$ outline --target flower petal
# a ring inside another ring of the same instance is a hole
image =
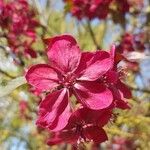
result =
[[[83,52],[81,55],[81,57],[80,62],[78,67],[75,71],[75,75],[76,73],[79,77],[83,74],[85,70],[90,64],[93,58],[94,54],[95,53],[89,52]]]
[[[47,142],[48,145],[54,145],[58,144],[65,143],[75,144],[77,141],[79,137],[78,133],[74,130],[66,130],[64,131],[56,132],[52,134],[52,136]]]
[[[71,114],[70,111],[70,107],[68,101],[68,94],[67,89],[63,89],[58,91],[57,91],[50,94],[41,102],[39,110],[39,117],[36,123],[37,125],[42,127],[44,128],[48,128],[53,131],[58,131],[62,129],[67,125],[68,121],[69,118]]]
[[[131,108],[128,103],[127,101],[123,100],[116,100],[115,103],[116,103],[116,107],[124,110],[125,109],[130,109]]]
[[[32,66],[28,71],[26,74],[26,79],[28,82],[30,84],[41,91],[51,90],[52,89],[58,86],[58,75],[55,70],[48,65],[44,64],[37,64],[39,65]]]
[[[114,43],[111,47],[110,51],[110,55],[113,60],[114,61],[116,54],[116,49]]]
[[[54,145],[60,144],[64,142],[64,140],[62,137],[61,139],[60,132],[55,132],[53,133],[52,133],[50,138],[47,140],[47,144],[51,146]]]
[[[112,67],[110,68],[114,69],[117,69],[117,65],[120,61],[125,59],[123,55],[119,53],[116,52],[116,48],[114,44],[113,46],[112,44],[111,49],[109,53],[110,53],[110,56],[112,60]]]
[[[110,83],[116,84],[117,83],[119,79],[119,75],[118,72],[111,70],[109,71],[108,71],[106,75],[107,79],[107,82]]]
[[[94,110],[90,109],[86,107],[82,107],[84,108],[77,109],[74,113],[73,112],[69,120],[69,122],[67,126],[65,127],[69,128],[67,127],[71,128],[72,127],[73,129],[73,125],[82,123],[83,122],[87,124],[94,124],[102,127],[103,126],[108,123],[108,122],[112,116],[112,109],[108,109]]]
[[[121,94],[122,94],[123,97],[128,99],[132,97],[132,94],[130,90],[125,84],[120,81],[119,80],[116,86]]]
[[[82,81],[83,82],[79,82],[74,85],[74,91],[76,96],[81,103],[85,106],[91,109],[97,110],[100,109],[106,108],[111,105],[111,104],[113,100],[113,96],[110,90],[108,89],[103,85],[96,82],[92,82]]]
[[[84,131],[84,133],[85,137],[89,139],[90,140],[91,140],[95,143],[101,143],[107,140],[108,140],[108,138],[106,132],[105,133],[104,129],[100,128],[97,126],[88,126],[90,127],[86,127]]]
[[[86,61],[84,59],[81,59],[82,62],[80,63],[78,67],[79,67],[79,68],[83,66],[83,65],[87,67],[81,72],[81,74],[79,80],[85,80],[92,81],[97,79],[104,74],[111,68],[112,64],[113,63],[109,53],[104,51],[97,51],[97,52],[93,54],[93,57],[91,61],[91,58],[92,57],[87,57]],[[88,65],[85,65],[86,62],[87,61],[89,61]],[[88,60],[89,58],[90,60]]]
[[[59,70],[64,73],[69,72],[70,72],[76,69],[78,65],[80,60],[81,54],[79,47],[77,45],[76,41],[72,36],[68,35],[64,35],[60,36],[57,36],[53,38],[51,38],[47,40],[48,46],[48,52],[47,52],[49,59],[53,66],[57,68]]]
[[[103,109],[102,111],[98,111],[97,114],[99,114],[97,118],[97,124],[102,127],[107,124],[110,120],[112,116],[113,112],[112,114],[112,109]]]
[[[112,93],[114,98],[114,103],[115,107],[122,109],[129,109],[130,107],[127,101],[126,100],[126,99],[123,95],[123,94],[120,90],[115,87],[109,89],[113,92]]]

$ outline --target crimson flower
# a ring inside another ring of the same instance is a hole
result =
[[[19,103],[19,109],[21,117],[24,118],[26,117],[26,112],[28,108],[28,104],[27,101],[21,100]]]
[[[85,17],[89,19],[99,18],[100,19],[105,19],[107,16],[109,11],[109,7],[110,3],[114,0],[64,0],[66,4],[67,8],[69,8],[69,11],[71,11],[72,15],[78,18],[79,19],[85,18]]]
[[[110,71],[109,70],[105,76],[105,79],[102,81],[106,83],[103,83],[110,89],[113,95],[114,99],[113,103],[115,104],[115,107],[117,107],[121,109],[127,109],[131,107],[128,104],[127,99],[131,98],[131,92],[127,86],[120,80],[120,75],[117,71],[113,70]]]
[[[81,108],[72,113],[72,114],[69,120],[68,124],[62,131],[53,133],[47,143],[48,145],[52,145],[59,144],[64,143],[62,142],[73,144],[78,144],[81,142],[87,142],[92,141],[95,143],[100,143],[105,141],[108,139],[106,134],[103,128],[102,127],[106,124],[107,124],[110,119],[112,115],[112,110],[110,109],[97,110],[92,110],[85,108]]]
[[[129,0],[123,0],[119,1],[121,0],[116,0],[116,1],[118,5],[118,9],[120,13],[121,11],[121,14],[126,14],[124,13],[129,12],[130,5],[128,1]]]
[[[37,56],[36,52],[32,49],[32,45],[35,41],[37,38],[36,31],[36,27],[39,27],[40,23],[35,19],[36,14],[34,10],[30,7],[28,2],[26,1],[28,0],[19,0],[11,1],[5,2],[7,1],[0,0],[0,28],[1,26],[3,33],[4,31],[4,36],[7,40],[9,46],[12,50],[13,52],[17,54],[19,53],[23,54],[22,53],[33,58],[34,58]]]
[[[86,18],[91,20],[96,18],[101,19],[106,19],[109,13],[114,17],[114,21],[117,18],[118,20],[118,15],[121,17],[125,16],[126,13],[128,13],[131,7],[135,9],[136,10],[140,9],[143,5],[143,0],[64,0],[65,4],[66,3],[65,7],[67,11],[72,12],[70,13],[74,16],[79,20]],[[117,16],[116,15],[117,13]]]
[[[142,32],[141,34],[137,34],[125,33],[122,37],[122,39],[120,43],[117,47],[117,51],[121,53],[125,53],[135,51],[142,51],[140,52],[144,51],[145,47],[142,41],[143,35],[142,37]]]
[[[128,53],[129,54],[134,51],[143,52],[144,52],[145,48],[144,41],[145,37],[144,39],[144,33],[134,34],[129,33],[125,33],[122,37],[122,39],[120,43],[117,47],[117,49],[116,49],[118,53],[122,54],[124,56],[124,60],[126,63],[127,67],[131,70],[135,72],[138,72],[139,70],[139,62],[135,61],[132,60],[132,61],[128,59],[127,55],[128,57]]]
[[[125,73],[121,70],[118,71],[117,66],[117,65],[119,61],[117,59],[117,55],[116,51],[115,46],[112,46],[112,48],[110,52],[111,57],[113,62],[112,68],[103,76],[99,79],[101,83],[103,82],[107,87],[108,88],[110,89],[114,98],[113,104],[114,103],[116,107],[123,109],[125,109],[130,108],[126,100],[127,99],[131,98],[131,93],[130,89],[120,80],[123,78],[124,74]]]
[[[72,36],[68,35],[60,35],[62,36],[57,36],[53,38],[47,39],[48,49],[47,53],[50,63],[51,64],[39,64],[31,67],[28,71],[26,75],[27,82],[38,90],[43,91],[50,92],[41,103],[39,107],[39,117],[37,121],[37,125],[48,128],[54,131],[60,130],[64,128],[68,122],[68,120],[71,114],[70,111],[71,102],[69,99],[73,93],[80,103],[85,107],[95,110],[106,108],[110,106],[113,100],[112,92],[103,84],[97,82],[96,80],[105,74],[111,67],[113,63],[109,53],[104,51],[98,51],[94,53],[85,52],[81,53],[76,41]]]
[[[134,8],[137,12],[142,8],[144,3],[143,0],[114,0],[116,1],[118,6],[118,10],[121,14],[125,15],[125,13],[129,12],[131,7],[132,7],[132,10]]]

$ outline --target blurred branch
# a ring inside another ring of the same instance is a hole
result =
[[[46,9],[47,11],[50,7],[51,9],[51,0],[47,0],[46,3]]]
[[[89,19],[87,22],[87,26],[91,37],[93,41],[93,42],[95,45],[97,49],[101,49],[99,45],[96,40],[95,35],[91,26],[91,23]]]
[[[8,95],[17,88],[22,85],[26,84],[26,80],[24,76],[20,76],[22,77],[18,77],[9,81],[7,81],[0,85],[0,97],[3,97]]]
[[[1,73],[6,76],[12,79],[16,78],[15,77],[2,70],[0,68],[0,73]]]

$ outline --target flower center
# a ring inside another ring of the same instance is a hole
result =
[[[74,73],[67,73],[67,74],[62,76],[60,83],[60,85],[67,88],[71,88],[75,83],[76,82],[75,77],[73,74]]]
[[[116,85],[119,79],[120,80],[124,80],[127,75],[126,72],[126,70],[125,70],[120,67],[119,69],[118,67],[118,70],[116,72],[114,71],[107,73],[109,74],[104,75],[99,79],[101,83],[105,84],[106,87],[110,87]]]
[[[109,80],[107,76],[108,75],[105,75],[101,77],[100,82],[103,83],[106,87],[110,87],[114,85],[114,83]]]
[[[76,131],[79,135],[79,138],[77,143],[79,144],[81,142],[85,142],[86,140],[86,138],[83,131],[84,129],[82,125],[81,124],[77,124],[76,127]]]
[[[125,68],[119,67],[118,69],[119,79],[125,80],[123,79],[127,78],[125,77],[129,75],[128,74],[127,71],[128,73],[127,68]]]

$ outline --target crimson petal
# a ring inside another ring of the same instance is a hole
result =
[[[115,104],[116,102],[116,107],[122,109],[130,109],[131,108],[128,103],[129,102],[127,102],[124,100],[116,100]]]
[[[130,90],[125,84],[120,81],[119,80],[116,86],[120,93],[122,93],[123,97],[128,99],[132,97],[132,94]]]
[[[79,80],[82,80],[93,81],[97,79],[104,74],[112,67],[112,63],[113,63],[109,53],[104,51],[97,51],[97,52],[93,54],[93,56],[92,60],[90,60],[88,64],[86,65],[84,65],[88,60],[89,58],[91,59],[91,57],[87,57],[85,58],[87,59],[85,62],[85,59],[81,59],[81,61],[84,61],[78,65],[79,68],[83,66],[83,65],[86,66],[86,68],[82,72],[80,77]]]
[[[114,104],[117,108],[124,109],[129,109],[130,107],[123,94],[120,90],[115,87],[114,87],[110,89],[112,91],[114,98]]]
[[[58,86],[58,80],[59,82],[58,76],[55,70],[48,65],[44,64],[37,64],[39,65],[35,65],[30,68],[26,74],[26,79],[28,82],[30,84],[41,91],[51,90],[56,87]]]
[[[85,137],[89,139],[90,140],[91,140],[95,143],[101,143],[107,140],[108,140],[108,138],[106,132],[105,133],[104,129],[100,128],[97,126],[88,126],[90,127],[86,127],[84,131],[84,133]]]
[[[69,122],[67,126],[65,127],[69,128],[67,127],[71,128],[72,127],[73,129],[73,125],[77,123],[78,124],[82,122],[85,122],[87,124],[95,124],[102,127],[106,124],[107,124],[110,119],[112,116],[112,109],[107,109],[95,110],[89,109],[85,107],[81,108],[75,111],[71,116],[69,120]]]
[[[70,107],[68,101],[68,94],[67,89],[64,89],[57,91],[50,94],[41,102],[39,110],[39,117],[36,123],[39,126],[46,128],[48,128],[53,131],[58,131],[62,129],[67,125],[68,121],[69,118],[71,114],[70,111]]]
[[[89,52],[83,52],[81,55],[81,57],[80,62],[78,67],[75,71],[75,74],[79,75],[78,76],[78,77],[82,76],[85,70],[90,64],[93,58],[94,54],[95,53]]]
[[[74,130],[66,130],[64,131],[63,129],[62,131],[53,133],[52,137],[47,141],[48,146],[49,145],[53,145],[60,144],[65,142],[66,143],[75,144],[77,141],[79,137],[79,134]]]
[[[76,69],[78,65],[80,60],[81,54],[79,47],[77,45],[76,41],[72,36],[68,35],[63,35],[61,36],[57,36],[53,38],[47,39],[48,47],[48,51],[47,53],[50,61],[54,67],[55,67],[63,73],[71,72]]]
[[[91,109],[97,110],[100,109],[106,108],[110,106],[113,100],[113,96],[110,90],[105,87],[104,85],[100,84],[95,81],[96,82],[92,82],[82,81],[83,82],[79,82],[74,85],[74,92],[78,100],[85,106]]]

